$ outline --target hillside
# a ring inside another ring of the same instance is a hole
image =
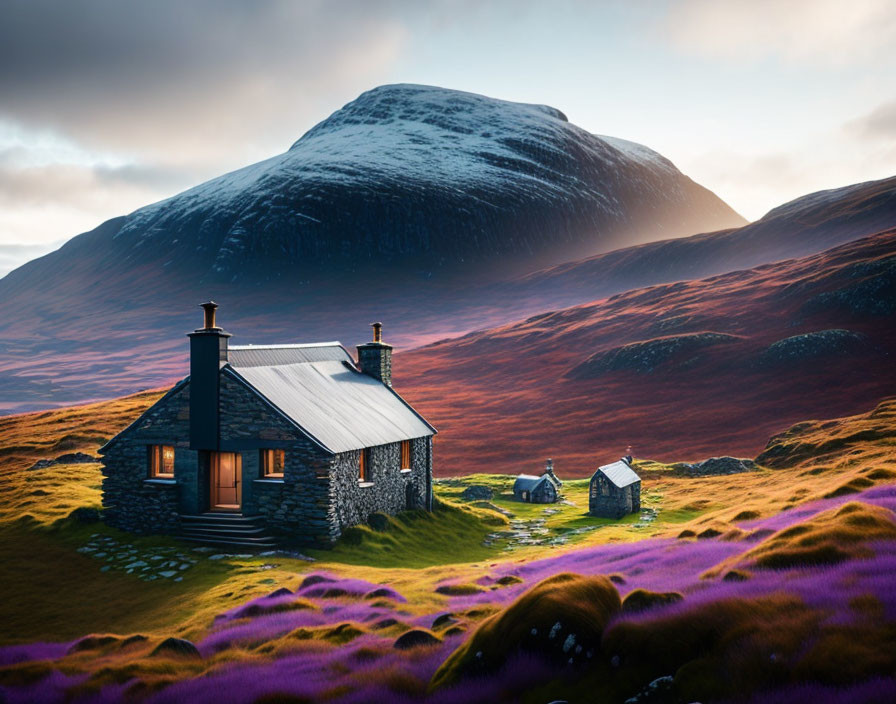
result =
[[[587,482],[565,481],[566,503],[550,507],[513,502],[510,476],[458,477],[435,484],[442,505],[434,514],[404,513],[375,530],[361,525],[331,551],[253,555],[209,552],[165,537],[140,537],[111,530],[84,512],[99,506],[99,466],[62,463],[31,469],[36,460],[74,449],[93,455],[103,440],[130,421],[158,395],[146,394],[82,407],[0,419],[2,493],[0,615],[5,625],[0,651],[0,695],[7,701],[112,701],[127,697],[153,702],[332,701],[542,702],[559,697],[571,702],[622,701],[658,682],[680,701],[737,700],[749,695],[751,701],[889,701],[895,693],[892,572],[896,560],[895,463],[896,403],[892,399],[852,417],[803,422],[775,433],[760,456],[757,470],[730,476],[688,477],[657,461],[636,460],[644,481],[644,512],[618,522],[584,516]],[[462,501],[462,489],[471,484],[494,487],[492,503]],[[179,567],[174,580],[153,566],[174,558]],[[59,573],[78,576],[60,588]]]
[[[368,322],[384,320],[388,340],[400,348],[426,343],[645,286],[713,275],[787,257],[801,256],[868,235],[896,222],[896,178],[806,196],[772,211],[765,218],[742,228],[644,244],[513,277],[500,265],[480,277],[467,266],[460,279],[434,277],[408,284],[404,273],[372,277],[334,274],[319,283],[276,279],[248,288],[237,281],[220,291],[223,323],[247,343],[340,339],[349,345],[364,340]],[[67,257],[61,270],[41,273],[37,290],[27,267],[0,281],[1,320],[0,367],[9,372],[0,378],[0,413],[118,395],[168,382],[185,374],[186,360],[182,334],[196,325],[193,305],[219,289],[192,276],[170,278],[167,267],[147,264],[144,271],[128,271],[126,290],[113,297],[114,274],[96,269],[87,256],[80,271]],[[4,302],[4,286],[15,280],[31,282]],[[123,225],[118,221],[105,224],[105,234],[96,240],[110,239]],[[99,245],[95,257],[104,257],[105,248]]]
[[[891,394],[896,380],[896,325],[896,230],[888,230],[819,254],[699,280],[652,286],[433,344],[399,355],[394,363],[395,386],[439,428],[437,471],[444,474],[474,471],[511,473],[536,468],[544,457],[554,457],[562,473],[585,477],[599,464],[614,459],[631,443],[637,453],[661,459],[696,459],[723,445],[732,453],[753,456],[776,428],[810,417],[831,417],[854,412]]]

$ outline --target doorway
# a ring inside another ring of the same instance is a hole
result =
[[[211,452],[210,457],[211,480],[210,503],[210,511],[237,512],[241,509],[241,453],[227,452]]]

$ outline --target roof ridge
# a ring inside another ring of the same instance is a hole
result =
[[[341,342],[337,341],[331,341],[329,342],[303,343],[269,344],[257,344],[229,345],[229,350],[242,350],[283,349],[295,349],[313,347],[327,347],[336,346],[344,348]]]

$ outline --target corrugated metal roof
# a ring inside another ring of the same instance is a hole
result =
[[[258,345],[248,345],[230,346],[228,350],[228,360],[232,367],[238,368],[264,366],[273,366],[311,362],[334,361],[344,361],[353,362],[352,357],[338,341],[312,344]]]
[[[537,476],[522,474],[516,478],[513,488],[513,492],[522,491],[534,491],[537,486],[547,479],[545,475]]]
[[[338,453],[433,435],[435,430],[391,389],[375,379],[360,372],[343,359],[263,366],[250,365],[228,370],[246,382],[310,436],[331,452]]]
[[[625,461],[619,460],[619,461],[599,467],[598,471],[602,473],[617,487],[622,488],[642,480]]]

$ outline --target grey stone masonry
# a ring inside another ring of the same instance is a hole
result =
[[[392,346],[381,342],[371,342],[357,346],[359,368],[366,374],[379,380],[391,388],[392,384]]]
[[[431,465],[432,439],[428,437],[412,440],[412,466],[403,470],[400,466],[400,443],[369,448],[370,469],[368,481],[360,481],[359,458],[361,450],[339,454],[334,459],[331,470],[330,500],[335,524],[340,534],[345,528],[365,522],[372,513],[380,512],[393,515],[405,510],[431,509]]]
[[[401,468],[401,443],[369,447],[369,481],[360,481],[359,460],[362,450],[333,454],[316,443],[247,385],[225,370],[221,375],[219,389],[220,451],[240,453],[242,472],[240,512],[247,516],[262,516],[267,531],[284,545],[325,547],[333,543],[346,528],[367,521],[373,512],[393,514],[410,509],[432,509],[432,437],[411,439],[411,468]],[[200,514],[209,510],[211,478],[209,452],[190,449],[190,383],[184,380],[102,449],[104,518],[112,526],[135,533],[179,533],[181,514]],[[149,478],[148,445],[174,446],[174,480]],[[283,477],[261,477],[260,450],[281,448],[284,452]]]
[[[128,429],[126,439],[112,444],[106,449],[102,459],[104,476],[102,487],[105,520],[114,527],[136,533],[176,533],[179,528],[179,495],[177,484],[178,475],[189,470],[191,463],[195,463],[195,452],[189,451],[189,388],[186,383],[175,387]],[[151,479],[149,475],[148,446],[156,444],[172,445],[175,449],[175,479]]]
[[[591,479],[589,497],[589,513],[594,516],[612,518],[621,518],[630,513],[640,511],[640,481],[624,487],[617,487],[599,472]]]

